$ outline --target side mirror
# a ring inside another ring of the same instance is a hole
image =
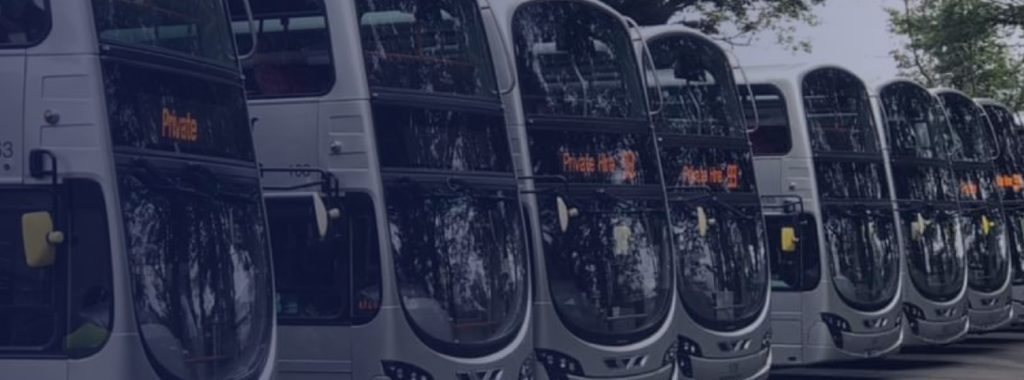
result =
[[[914,241],[919,241],[924,235],[930,223],[924,217],[921,213],[918,213],[917,220],[911,223],[911,239]]]
[[[557,204],[557,208],[559,223],[560,228],[563,233],[567,232],[570,222],[571,218],[576,218],[579,214],[579,210],[575,208],[570,208],[562,197],[557,197],[556,200]]]
[[[698,229],[700,237],[705,237],[708,232],[710,222],[705,211],[704,207],[697,207],[698,221]]]
[[[984,215],[983,214],[981,223],[982,231],[983,235],[988,236],[992,232],[992,228],[996,226],[996,222],[990,220],[987,216],[988,215]]]
[[[296,202],[302,202],[304,208],[311,204],[304,202],[311,202],[314,220],[313,221],[316,225],[318,236],[322,242],[328,235],[330,224],[334,221],[341,219],[342,215],[341,210],[336,208],[332,208],[328,209],[323,199],[319,193],[315,192],[304,193],[292,192],[284,193],[268,193],[264,195],[268,202],[278,200],[291,203]]]
[[[797,236],[796,229],[793,227],[783,227],[781,230],[781,248],[783,252],[789,253],[793,253],[797,251],[797,244],[799,240]]]
[[[30,268],[42,268],[52,266],[55,260],[57,246],[64,243],[65,237],[63,233],[59,231],[55,231],[53,219],[49,212],[36,212],[22,215],[22,235],[24,251],[27,266]]]
[[[632,230],[630,226],[622,225],[614,227],[615,249],[615,255],[626,255],[629,251],[630,241],[632,237]]]

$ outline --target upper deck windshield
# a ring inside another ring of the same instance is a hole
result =
[[[496,79],[477,0],[357,0],[357,5],[365,65],[369,86],[481,97],[497,97]]]
[[[516,62],[525,114],[561,117],[607,118],[620,119],[640,119],[645,118],[646,108],[638,64],[628,32],[621,19],[596,7],[581,2],[561,1],[531,2],[516,11],[512,24]]]
[[[834,284],[841,297],[853,307],[864,310],[878,310],[892,301],[897,294],[899,274],[899,253],[889,198],[889,191],[880,140],[876,132],[869,97],[865,86],[857,77],[843,70],[826,68],[813,71],[805,77],[802,85],[806,120],[812,148],[816,153],[815,163],[818,190],[822,203],[822,219],[825,235],[825,250],[832,258]]]
[[[194,58],[233,68],[237,66],[237,56],[224,1],[196,0],[92,0],[94,18],[101,43],[113,44]]]
[[[649,42],[662,93],[666,100],[665,109],[654,122],[666,138],[662,145],[662,161],[671,187],[670,206],[673,218],[672,230],[680,256],[677,282],[682,303],[695,320],[709,328],[731,330],[743,328],[759,316],[767,303],[768,269],[765,231],[753,173],[752,156],[730,63],[724,53],[711,42],[692,36],[666,36]],[[712,194],[694,199],[696,189],[709,190]],[[688,141],[703,135],[708,140]],[[702,227],[702,218],[708,222],[707,230]]]
[[[904,232],[908,264],[912,282],[922,294],[936,301],[945,302],[958,296],[965,283],[966,258],[957,233],[957,183],[948,160],[951,134],[947,118],[938,99],[924,88],[908,82],[897,82],[883,88],[880,95],[885,127],[892,150],[891,160],[894,177],[902,179],[895,183],[901,218],[901,227]]]
[[[988,163],[996,156],[997,146],[991,133],[990,125],[984,112],[973,100],[961,94],[950,92],[944,92],[939,94],[948,114],[953,131],[953,160]]]

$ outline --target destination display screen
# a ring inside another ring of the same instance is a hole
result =
[[[604,134],[562,131],[532,131],[530,135],[530,144],[535,176],[563,176],[571,183],[586,183],[620,185],[642,185],[659,183],[657,161],[654,155],[645,153],[654,150],[653,139],[650,135],[633,134]]]
[[[669,188],[703,188],[716,192],[739,193],[749,193],[755,191],[755,183],[754,179],[751,154],[747,151],[741,151],[718,149],[696,149],[688,147],[663,148],[663,157],[662,161],[665,166],[665,174]]]
[[[105,61],[103,65],[104,81],[112,140],[116,148],[127,148],[255,162],[255,157],[250,126],[247,116],[245,99],[242,87],[207,79],[128,64]]]
[[[994,201],[997,188],[995,177],[991,172],[984,170],[962,170],[957,173],[957,177],[960,197],[961,201]]]

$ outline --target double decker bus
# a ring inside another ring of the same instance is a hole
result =
[[[989,120],[992,124],[1001,154],[996,161],[997,169],[995,186],[1000,194],[1006,214],[1006,226],[1010,264],[1012,272],[1012,298],[1014,323],[1024,323],[1024,258],[1024,197],[1024,137],[1024,127],[1016,116],[1007,106],[992,99],[977,99],[976,102],[984,109]]]
[[[1009,257],[1007,222],[1001,201],[1002,195],[996,183],[998,171],[996,161],[999,157],[1000,147],[984,109],[963,93],[953,89],[937,89],[933,91],[941,100],[952,128],[952,158],[961,208],[961,236],[967,258],[968,274],[968,314],[971,331],[979,332],[992,331],[1003,327],[1012,321],[1011,288],[1011,269]]]
[[[272,273],[264,206],[242,79],[228,16],[222,0],[129,1],[125,0],[0,0],[0,231],[0,372],[6,378],[52,380],[83,379],[144,380],[270,379],[275,353]]]
[[[762,207],[754,176],[753,158],[747,124],[733,72],[734,66],[724,50],[702,33],[679,25],[643,28],[641,35],[647,42],[656,78],[647,83],[661,92],[662,110],[654,119],[666,181],[676,258],[677,313],[674,318],[679,345],[692,348],[678,352],[679,373],[686,379],[728,378],[733,379],[758,379],[767,377],[771,365],[769,324],[768,319],[770,289],[767,244]]]
[[[758,130],[751,135],[754,151],[757,186],[765,200],[772,283],[771,310],[773,362],[778,365],[795,365],[883,356],[898,349],[902,341],[901,258],[881,139],[876,128],[867,87],[855,74],[835,65],[798,65],[749,68],[751,94],[759,114]]]
[[[640,66],[626,20],[607,6],[591,0],[512,0],[492,2],[500,30],[514,50],[513,70],[519,86],[505,97],[514,151],[523,179],[523,192],[533,244],[535,348],[538,378],[555,380],[604,378],[671,379],[675,372],[677,344],[672,325],[674,286],[664,187]]]
[[[906,283],[903,294],[904,330],[904,345],[947,344],[961,339],[968,333],[969,325],[967,313],[967,262],[960,231],[959,186],[950,160],[953,134],[944,110],[938,99],[924,87],[910,80],[898,79],[884,82],[875,87],[875,102],[880,136],[885,136],[892,190],[895,197],[899,236],[905,257],[902,272]]]
[[[509,91],[512,81],[496,73],[495,62],[507,62],[502,42],[492,37],[495,20],[485,0],[394,0],[312,1],[251,0],[255,28],[250,28],[241,7],[233,6],[239,43],[257,40],[252,56],[242,61],[266,182],[268,215],[273,246],[278,303],[279,379],[388,378],[394,380],[530,380],[533,372],[529,273],[525,227],[500,93]]]

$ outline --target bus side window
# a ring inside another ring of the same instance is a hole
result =
[[[751,106],[750,93],[747,86],[738,86],[748,126],[754,126],[755,122],[759,122],[756,131],[749,135],[755,155],[764,156],[780,156],[788,154],[792,148],[791,132],[787,106],[785,97],[777,87],[770,85],[752,85],[755,100],[757,107],[757,116],[756,120]]]
[[[30,354],[59,353],[59,338],[63,332],[62,319],[64,302],[60,298],[65,286],[58,280],[64,267],[65,249],[58,249],[54,265],[32,269],[27,263],[22,242],[22,218],[24,214],[44,211],[53,213],[52,196],[48,189],[0,188],[0,351]],[[54,220],[55,227],[63,225],[60,220]]]
[[[0,49],[12,47],[22,47],[32,45],[42,40],[50,29],[51,19],[48,6],[46,0],[0,0]]]
[[[290,1],[264,0],[250,0],[258,36],[255,54],[242,62],[248,96],[253,99],[301,96],[317,96],[327,93],[334,85],[334,69],[328,25],[322,0]],[[253,50],[248,18],[242,1],[230,0],[230,8],[238,49],[242,54]]]
[[[788,215],[773,215],[765,217],[768,230],[770,261],[773,291],[788,292],[810,291],[816,288],[821,278],[817,232],[816,225],[813,217],[809,215],[803,215],[798,218]],[[789,252],[783,250],[782,230],[788,227],[796,227],[797,247],[795,251]]]
[[[107,341],[112,325],[113,306],[111,249],[109,228],[103,192],[99,184],[91,181],[69,180],[67,184],[67,209],[71,210],[71,221],[68,260],[70,291],[69,297],[68,334],[63,343],[67,354],[73,358],[81,358],[97,353]]]
[[[378,239],[372,201],[368,195],[359,193],[348,193],[343,200],[341,220],[333,221],[326,237],[321,240],[317,228],[312,204],[301,198],[267,198],[267,205],[274,259],[278,317],[281,325],[347,325],[368,323],[376,314],[381,296]]]

